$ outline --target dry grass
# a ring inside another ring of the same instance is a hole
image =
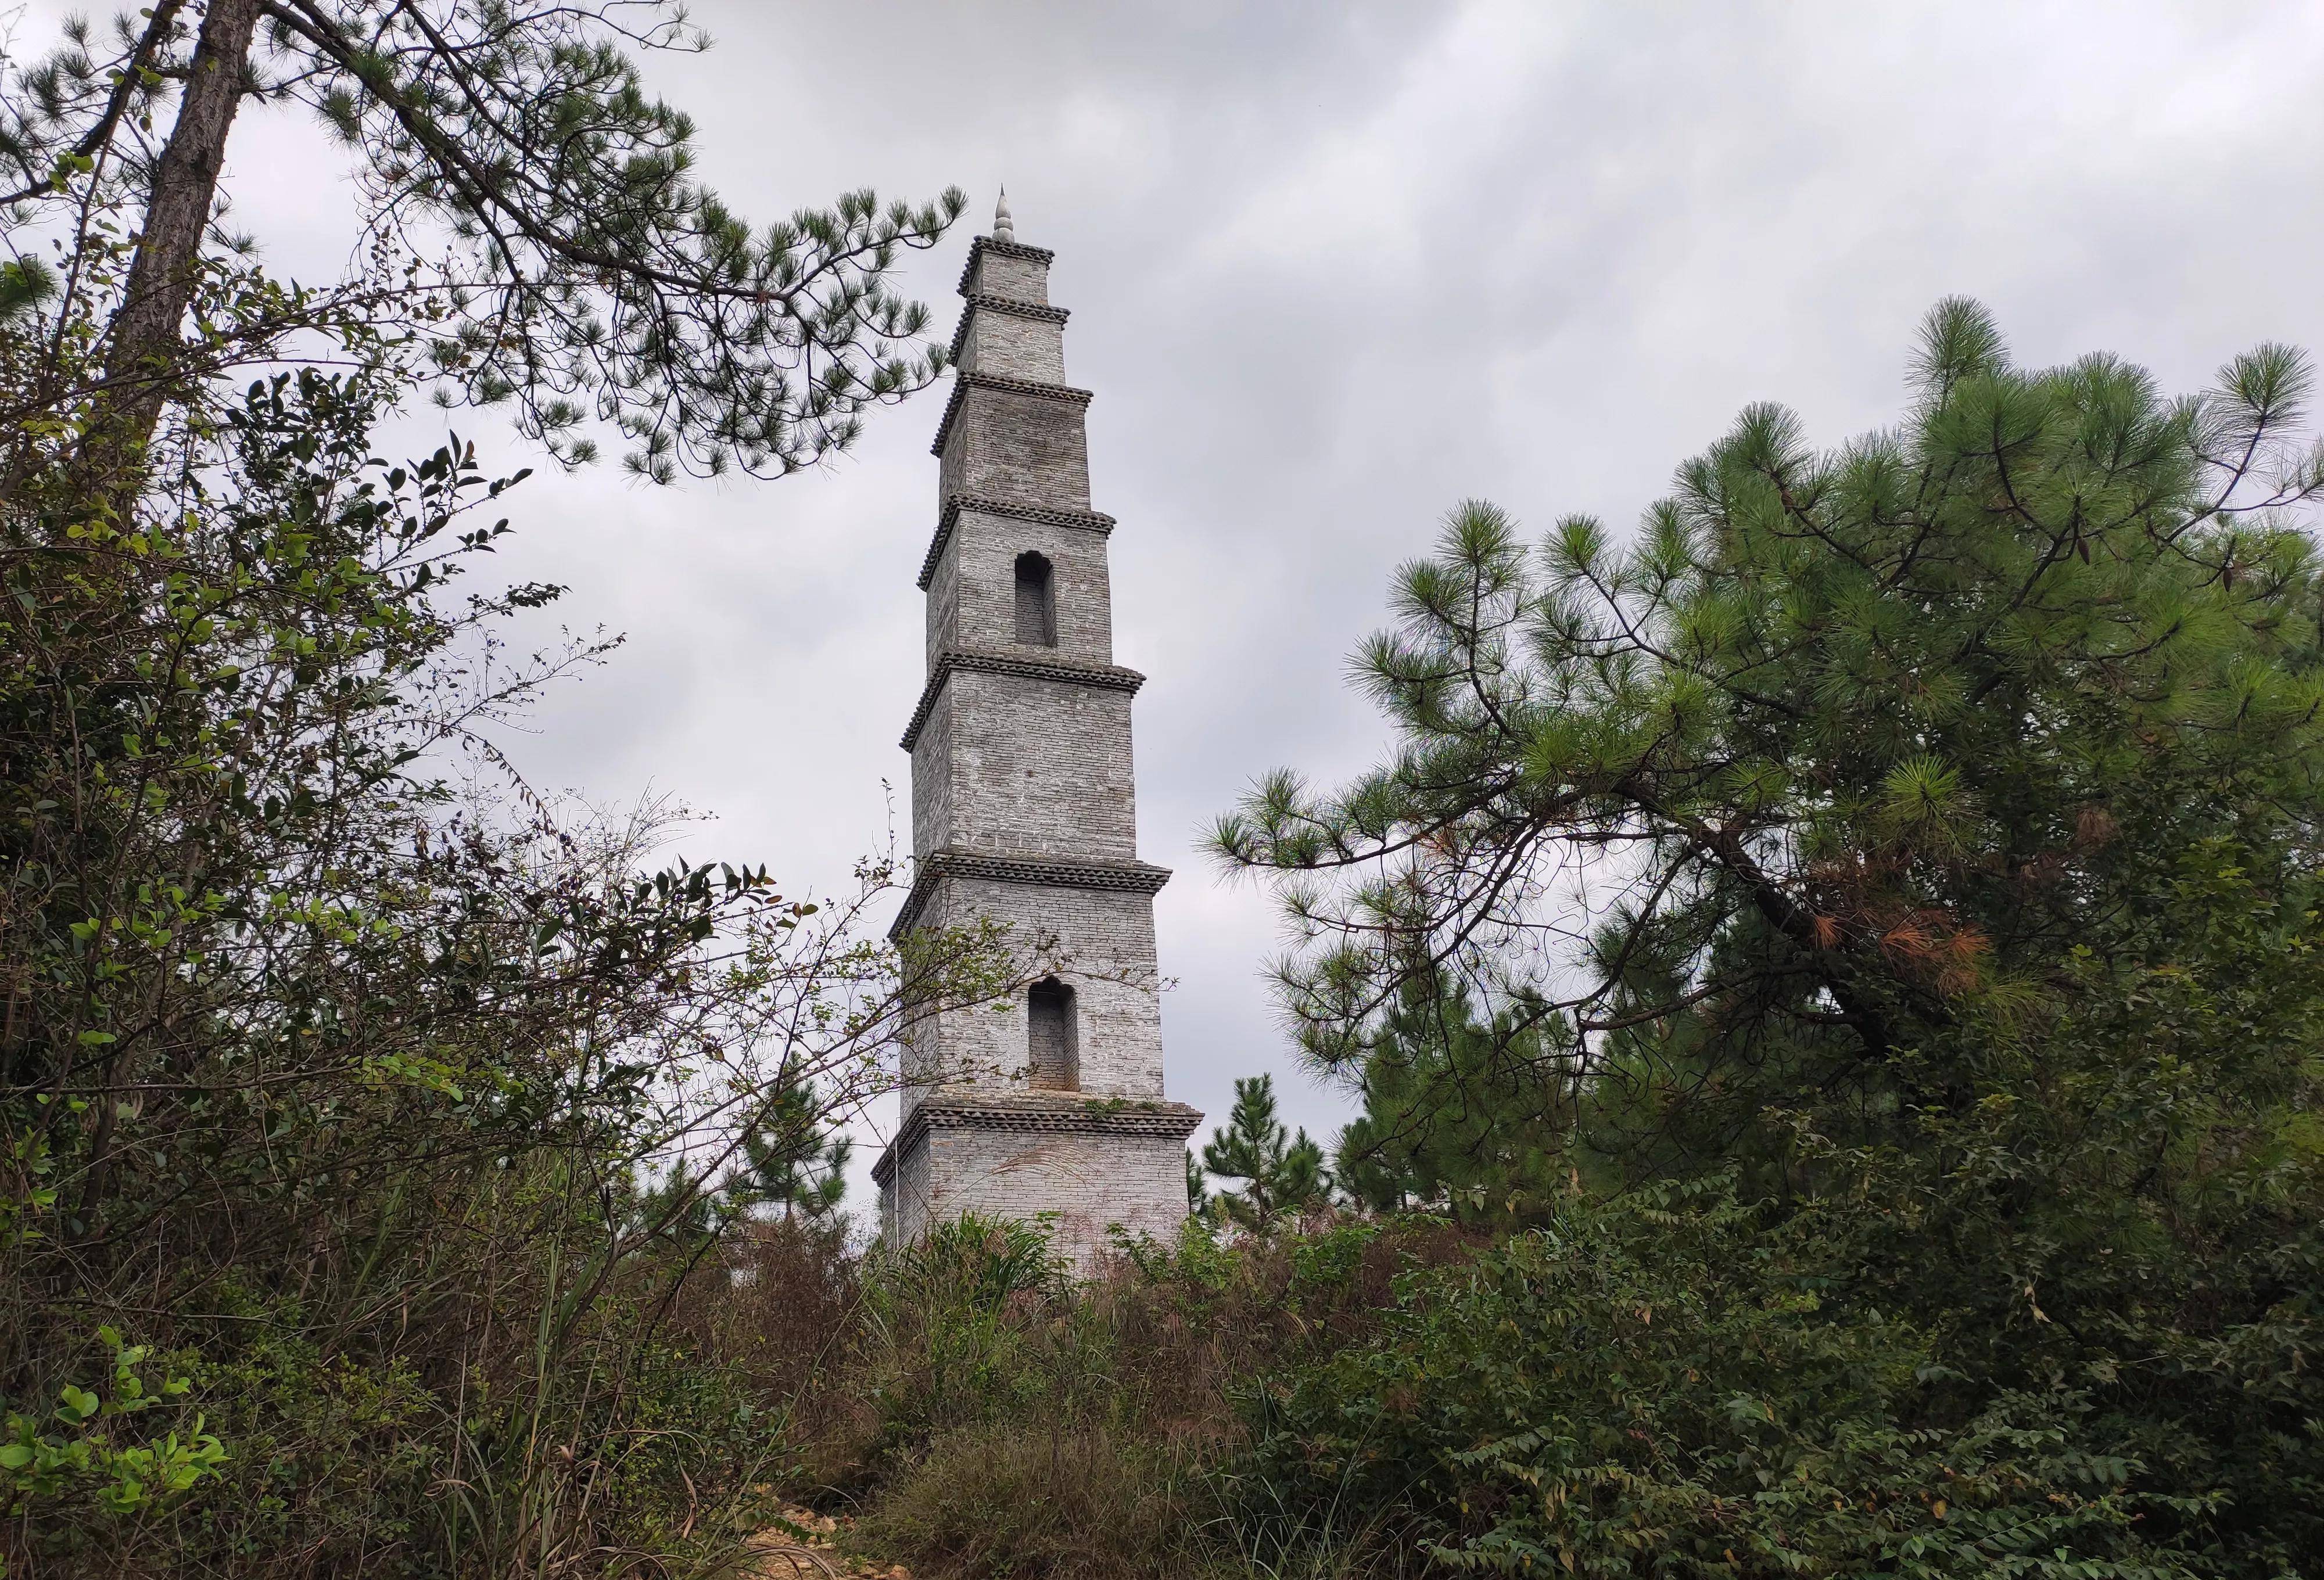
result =
[[[1102,1428],[1067,1428],[1042,1434],[1017,1426],[984,1426],[949,1433],[929,1445],[865,1515],[859,1536],[868,1549],[905,1557],[918,1573],[945,1580],[1139,1580],[1159,1574],[1182,1574],[1195,1566],[1205,1492],[1192,1457]]]
[[[1099,1284],[1073,1291],[999,1277],[980,1260],[1006,1251],[970,1234],[927,1263],[876,1273],[844,1364],[825,1373],[816,1413],[825,1433],[808,1456],[824,1488],[858,1502],[861,1521],[847,1547],[904,1562],[931,1580],[1130,1580],[1160,1575],[1272,1575],[1263,1556],[1242,1551],[1217,1476],[1245,1441],[1237,1390],[1277,1365],[1352,1342],[1391,1299],[1399,1271],[1466,1257],[1478,1236],[1434,1225],[1394,1230],[1321,1221],[1305,1236],[1222,1244],[1195,1235],[1174,1255],[1118,1264]],[[1331,1555],[1330,1574],[1355,1573],[1345,1555]]]

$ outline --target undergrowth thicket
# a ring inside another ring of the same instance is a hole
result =
[[[897,885],[877,860],[834,903],[781,895],[762,867],[656,866],[657,818],[603,818],[543,799],[498,754],[494,728],[600,643],[510,661],[508,629],[562,590],[483,584],[507,488],[456,436],[399,465],[374,437],[417,383],[509,401],[570,462],[586,399],[627,427],[640,473],[807,465],[937,367],[896,354],[922,320],[881,282],[958,211],[844,203],[754,236],[683,173],[685,118],[645,99],[613,38],[674,41],[669,9],[616,5],[271,6],[289,77],[250,78],[256,0],[173,1],[5,78],[0,280],[0,1563],[10,1575],[659,1577],[822,1558],[743,1546],[799,1501],[853,1516],[850,1542],[932,1577],[2040,1575],[2044,1580],[2277,1580],[2324,1572],[2324,583],[2311,538],[2324,456],[2301,428],[2305,359],[2265,346],[2183,400],[2112,357],[2024,371],[1973,303],[1932,316],[1898,427],[1817,453],[1787,412],[1755,407],[1623,544],[1584,518],[1529,546],[1492,506],[1462,507],[1359,664],[1398,739],[1387,765],[1336,792],[1278,772],[1215,831],[1220,854],[1278,883],[1296,936],[1278,975],[1306,1052],[1366,1104],[1334,1153],[1285,1133],[1258,1078],[1206,1160],[1242,1181],[1172,1245],[1125,1245],[1093,1284],[1068,1281],[1038,1227],[968,1219],[863,1257],[835,1216],[833,1120],[889,1090],[908,1017],[1017,992],[1042,974],[1039,943],[985,929],[877,944]],[[375,242],[355,279],[318,295],[207,247],[217,156],[241,96],[307,92],[371,164]],[[492,278],[455,287],[402,244],[410,204],[449,215]],[[444,72],[484,92],[512,183],[457,155]],[[174,81],[189,108],[165,142],[152,113]]]
[[[1383,766],[1336,789],[1270,774],[1215,831],[1218,854],[1277,886],[1295,946],[1277,973],[1309,1057],[1362,1092],[1367,1111],[1336,1150],[1351,1193],[1384,1217],[1298,1236],[1256,1210],[1230,1246],[1203,1238],[977,1352],[1008,1370],[882,1417],[913,1426],[868,1527],[927,1557],[990,1572],[1135,1573],[1118,1548],[1155,1519],[1122,1497],[1071,1557],[1058,1522],[1114,1485],[1177,1500],[1176,1565],[1596,1575],[2289,1576],[2324,1566],[2324,1392],[2316,1364],[2323,1268],[2324,583],[2312,536],[2324,479],[2304,355],[2264,345],[2179,400],[2115,357],[2021,369],[1981,308],[1951,300],[1930,316],[1897,427],[1820,451],[1781,409],[1748,409],[1625,541],[1578,517],[1528,544],[1502,510],[1471,503],[1396,581],[1397,620],[1357,660],[1397,739]],[[1434,1217],[1477,1237],[1451,1256],[1410,1254]],[[1074,1479],[1038,1521],[1004,1517],[1047,1477]],[[1214,1379],[1194,1410],[1156,1369]]]

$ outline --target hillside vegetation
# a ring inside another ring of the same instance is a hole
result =
[[[416,390],[511,412],[523,445],[576,466],[613,438],[640,483],[811,466],[941,371],[891,271],[960,211],[842,200],[754,230],[692,179],[687,118],[645,96],[627,52],[688,40],[657,7],[165,0],[7,74],[0,137],[0,1559],[10,1575],[599,1577],[870,1571],[936,1576],[2042,1576],[2048,1580],[2272,1580],[2324,1570],[2324,586],[2312,536],[2324,473],[2301,354],[2262,346],[2184,397],[2111,355],[2029,370],[1972,302],[1930,315],[1892,428],[1821,448],[1779,408],[1749,409],[1628,532],[1465,503],[1393,583],[1396,623],[1357,655],[1394,744],[1381,768],[1338,787],[1271,772],[1213,831],[1220,864],[1275,887],[1294,938],[1275,973],[1309,1063],[1362,1101],[1338,1137],[1289,1134],[1257,1077],[1188,1173],[1203,1206],[1175,1244],[1125,1244],[1094,1283],[1065,1281],[1038,1226],[961,1220],[915,1246],[867,1248],[843,1200],[840,1118],[893,1089],[895,1036],[909,1014],[1015,993],[1043,973],[1040,943],[985,928],[884,945],[899,874],[876,857],[840,895],[787,893],[761,863],[663,864],[659,813],[598,814],[537,793],[494,744],[533,694],[609,646],[511,656],[515,623],[563,592],[485,575],[522,509],[522,472],[452,432],[401,463],[377,453]],[[251,94],[304,99],[353,160],[373,243],[350,280],[317,290],[273,279],[211,225],[235,107]]]
[[[1897,427],[1819,452],[1780,409],[1749,409],[1628,540],[1573,519],[1529,544],[1499,510],[1464,505],[1395,587],[1400,620],[1358,659],[1400,743],[1385,767],[1338,790],[1274,774],[1216,831],[1221,856],[1277,884],[1300,944],[1277,968],[1312,1061],[1366,1100],[1335,1148],[1340,1206],[1318,1205],[1313,1146],[1285,1135],[1255,1081],[1209,1160],[1244,1175],[1175,1251],[1141,1254],[1087,1300],[928,1300],[862,1396],[898,1457],[871,1489],[866,1538],[948,1574],[1365,1574],[2277,1576],[2316,1572],[2324,1410],[2315,1364],[2320,1282],[2318,798],[2324,620],[2310,513],[2324,472],[2302,419],[2306,361],[2273,346],[2230,363],[2214,390],[2173,400],[2116,358],[2024,371],[1974,304],[1945,302],[1928,319]]]

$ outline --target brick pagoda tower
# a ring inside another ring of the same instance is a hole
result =
[[[1107,547],[1114,519],[1091,510],[1084,417],[1092,393],[1065,383],[1062,331],[1068,314],[1047,300],[1048,251],[1017,243],[1004,193],[991,235],[975,239],[959,289],[967,303],[952,346],[955,381],[932,448],[941,463],[937,523],[918,583],[927,594],[927,682],[901,741],[911,753],[916,880],[890,935],[993,918],[1022,942],[1054,939],[1060,968],[1007,1003],[928,1014],[915,1022],[906,1047],[899,1129],[875,1167],[885,1234],[892,1243],[918,1238],[931,1222],[971,1210],[1019,1219],[1050,1216],[1059,1250],[1087,1272],[1117,1225],[1135,1234],[1174,1235],[1188,1211],[1182,1149],[1202,1116],[1165,1098],[1152,899],[1170,873],[1137,859],[1130,709],[1142,675],[1112,664]]]

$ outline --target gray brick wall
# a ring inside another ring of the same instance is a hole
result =
[[[1048,263],[1036,260],[1007,256],[990,249],[980,251],[975,270],[970,278],[964,295],[990,295],[1047,305]]]
[[[1137,854],[1130,693],[1069,682],[955,670],[944,686],[914,748],[914,848],[922,853],[950,849],[1130,859]]]
[[[954,494],[979,494],[1065,510],[1087,510],[1090,500],[1083,407],[1074,402],[981,385],[971,385],[947,434],[940,476],[939,499]]]
[[[932,709],[914,747],[912,761],[912,831],[915,853],[923,856],[942,848],[954,823],[953,756],[951,737],[953,714],[949,696],[943,696]]]
[[[1081,1090],[1099,1098],[1150,1098],[1165,1095],[1157,959],[1150,896],[1144,894],[952,877],[939,884],[923,914],[922,926],[938,928],[987,917],[1003,923],[1034,965],[1030,952],[1040,941],[1055,940],[1056,976],[1075,989]],[[1010,1001],[958,1009],[930,1016],[915,1026],[906,1075],[916,1088],[979,1079],[1012,1090],[1025,1090],[1030,1033],[1021,991]]]
[[[932,666],[938,651],[963,647],[996,649],[1014,647],[1013,598],[1015,558],[1026,550],[1038,551],[1051,560],[1057,618],[1056,646],[1036,650],[1041,655],[1099,664],[1111,664],[1110,573],[1106,535],[1084,528],[1021,519],[961,509],[936,566],[927,599],[927,658]]]
[[[1166,1239],[1175,1236],[1186,1213],[1182,1141],[1167,1136],[936,1128],[899,1171],[893,1190],[896,1234],[915,1238],[933,1220],[970,1211],[1024,1218],[1054,1214],[1054,1236],[1082,1272],[1089,1272],[1108,1243],[1111,1226]]]
[[[1004,308],[973,306],[957,365],[961,369],[1056,384],[1066,383],[1063,347],[1063,325],[1009,314]]]

